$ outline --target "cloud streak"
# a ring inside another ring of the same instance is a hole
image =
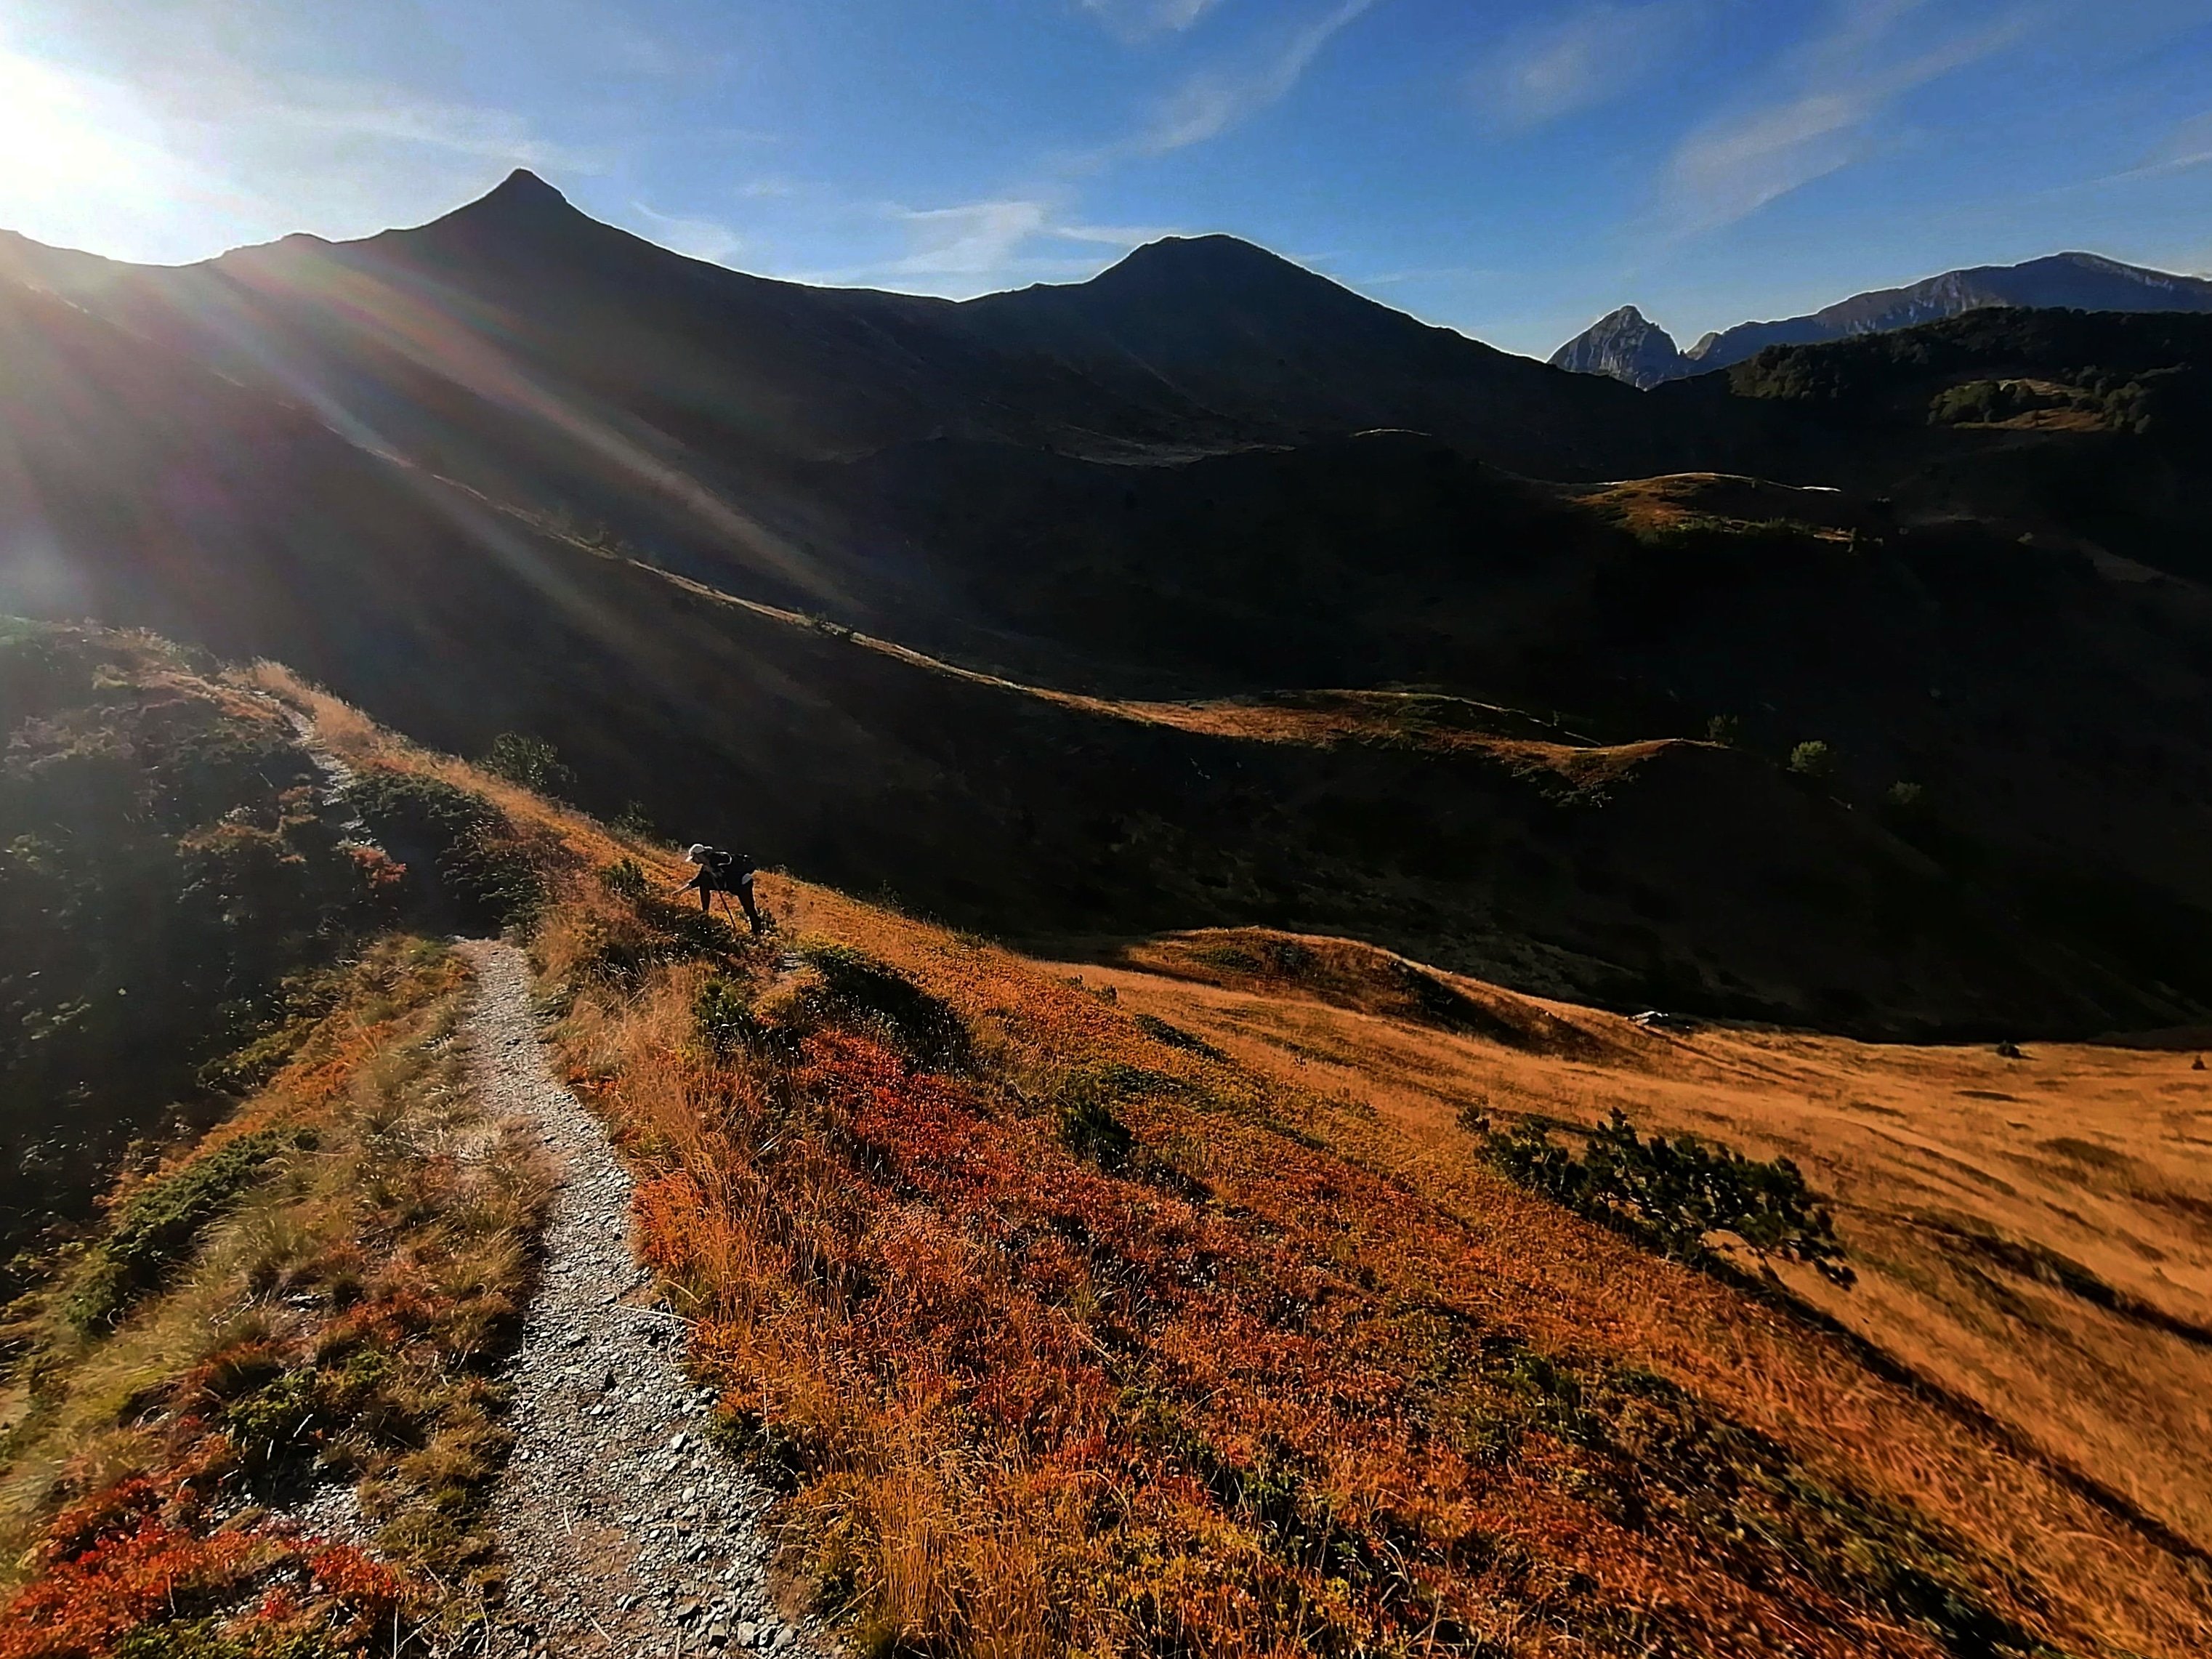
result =
[[[652,241],[690,258],[709,263],[726,264],[744,246],[744,240],[726,224],[713,219],[661,214],[642,202],[632,202],[632,210],[650,228],[643,233]]]
[[[1218,4],[1218,0],[1080,0],[1081,7],[1122,39],[1133,41],[1164,33],[1179,33],[1190,29]]]
[[[1707,9],[1699,0],[1660,0],[1633,7],[1601,0],[1558,20],[1515,31],[1470,76],[1469,91],[1489,124],[1509,131],[1531,129],[1613,99],[1665,70],[1684,51],[1705,19]]]
[[[1663,215],[1678,234],[1692,234],[1735,222],[1812,182],[1849,167],[1878,149],[1894,103],[1911,91],[1987,58],[2019,40],[2027,24],[2024,11],[1989,27],[1943,40],[1917,52],[1899,48],[1900,26],[1922,9],[1922,0],[1859,0],[1841,8],[1838,26],[1799,54],[1785,78],[1793,87],[1785,95],[1700,127],[1680,142],[1668,163],[1662,183]]]
[[[1290,33],[1257,64],[1238,71],[1208,70],[1192,76],[1162,101],[1141,131],[1120,151],[1156,157],[1218,137],[1289,95],[1333,39],[1377,4],[1376,0],[1339,0],[1338,3]]]

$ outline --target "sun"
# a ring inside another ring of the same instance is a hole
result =
[[[131,88],[113,81],[15,50],[0,41],[0,226],[41,240],[126,256],[143,248],[148,228],[173,221],[193,191],[192,169],[168,149],[160,125]]]

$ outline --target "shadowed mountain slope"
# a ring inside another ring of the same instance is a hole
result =
[[[586,218],[526,174],[434,225],[337,246],[300,237],[182,270],[144,270],[6,243],[0,276],[0,605],[156,627],[229,653],[281,655],[412,733],[466,751],[510,729],[554,740],[608,811],[635,799],[671,827],[744,836],[757,854],[1024,937],[1255,920],[1357,932],[1544,989],[1894,1030],[2171,1024],[2212,1004],[2212,893],[2195,858],[2212,788],[2212,620],[2197,588],[2087,549],[2061,503],[1989,495],[1964,524],[1946,477],[2054,473],[2086,443],[2162,458],[2163,428],[1928,422],[1927,407],[2008,349],[2090,362],[2089,336],[1862,368],[1903,402],[1816,396],[1832,368],[1753,366],[1650,394],[1526,362],[1415,322],[1228,238],[1158,244],[1090,283],[952,303],[768,282],[679,258]],[[1705,474],[1554,489],[1513,475],[1613,478],[1662,453],[1846,487],[1794,490]],[[2187,380],[2160,374],[2174,337],[2139,352],[2148,397]],[[1827,744],[1826,769],[1781,769],[1811,739]]]

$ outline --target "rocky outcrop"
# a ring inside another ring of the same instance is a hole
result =
[[[1671,337],[1631,305],[1611,313],[1560,348],[1549,360],[1553,366],[1579,373],[1605,374],[1643,389],[1691,373]]]

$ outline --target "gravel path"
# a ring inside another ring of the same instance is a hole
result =
[[[785,1621],[775,1612],[765,1583],[768,1543],[755,1523],[771,1499],[763,1485],[704,1440],[712,1397],[690,1383],[680,1369],[681,1322],[652,1304],[652,1281],[628,1247],[630,1180],[614,1156],[602,1125],[552,1078],[539,1042],[525,954],[509,944],[469,940],[459,947],[477,971],[477,995],[464,1027],[474,1081],[492,1115],[536,1121],[562,1173],[544,1241],[544,1278],[511,1366],[516,1446],[492,1500],[492,1522],[512,1565],[508,1598],[492,1654],[585,1655],[611,1650],[627,1655],[751,1650],[799,1659],[835,1651],[819,1631]]]

